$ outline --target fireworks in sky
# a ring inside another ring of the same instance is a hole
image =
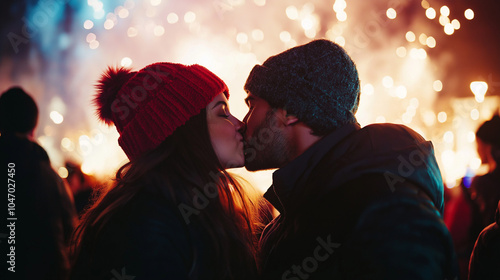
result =
[[[69,159],[82,163],[83,172],[108,178],[127,160],[117,143],[118,134],[114,128],[99,123],[91,103],[97,78],[107,66],[126,66],[137,70],[153,62],[164,61],[203,65],[225,80],[231,92],[230,105],[232,113],[241,120],[246,113],[244,83],[252,67],[272,55],[316,38],[327,38],[343,46],[357,64],[362,85],[361,99],[357,117],[362,126],[372,123],[389,122],[407,125],[432,141],[443,176],[449,187],[466,174],[479,172],[481,163],[475,150],[475,131],[479,124],[498,111],[498,71],[493,73],[480,49],[471,53],[471,44],[480,44],[466,34],[483,35],[481,14],[468,1],[351,0],[278,1],[274,0],[201,0],[51,1],[45,0],[11,4],[9,8],[14,15],[4,27],[0,82],[2,91],[13,85],[21,85],[34,96],[40,107],[40,118],[36,137],[49,154],[56,170],[65,176],[64,161]],[[248,173],[242,169],[234,170],[265,190],[270,182],[269,172]]]

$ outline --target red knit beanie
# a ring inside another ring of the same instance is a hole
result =
[[[98,91],[94,101],[97,106],[97,111],[99,118],[108,124],[114,123],[120,135],[118,142],[130,160],[135,159],[142,154],[155,148],[178,128],[184,124],[192,117],[196,115],[212,101],[215,96],[224,92],[228,98],[228,89],[225,83],[217,76],[202,66],[198,65],[186,65],[163,62],[150,65],[136,72],[123,68],[109,68],[104,73],[96,86]]]

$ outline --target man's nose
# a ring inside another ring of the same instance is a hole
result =
[[[237,120],[239,123],[239,127],[237,127],[238,130],[243,136],[246,130],[246,123],[244,122],[240,122],[242,121]]]

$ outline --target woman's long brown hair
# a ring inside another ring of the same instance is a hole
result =
[[[212,199],[207,207],[199,211],[194,219],[201,224],[203,228],[210,237],[215,256],[211,261],[217,261],[215,269],[217,279],[248,279],[255,275],[255,231],[258,218],[256,206],[242,188],[242,185],[222,168],[212,147],[207,126],[206,109],[199,114],[193,117],[184,125],[180,127],[157,148],[141,157],[122,166],[117,172],[114,185],[98,197],[92,207],[87,210],[75,232],[73,239],[74,260],[78,262],[79,252],[82,247],[92,250],[96,246],[94,242],[112,217],[126,207],[129,202],[141,191],[144,186],[153,184],[161,187],[170,194],[170,198],[176,207],[182,203],[187,206],[196,209],[193,200],[197,190],[202,193],[207,184],[217,185],[218,196]],[[194,264],[200,261],[195,259]]]

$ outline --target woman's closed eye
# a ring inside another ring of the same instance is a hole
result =
[[[221,117],[228,118],[230,117],[230,113],[229,112],[225,107],[224,105],[223,108],[222,107],[218,115]]]

